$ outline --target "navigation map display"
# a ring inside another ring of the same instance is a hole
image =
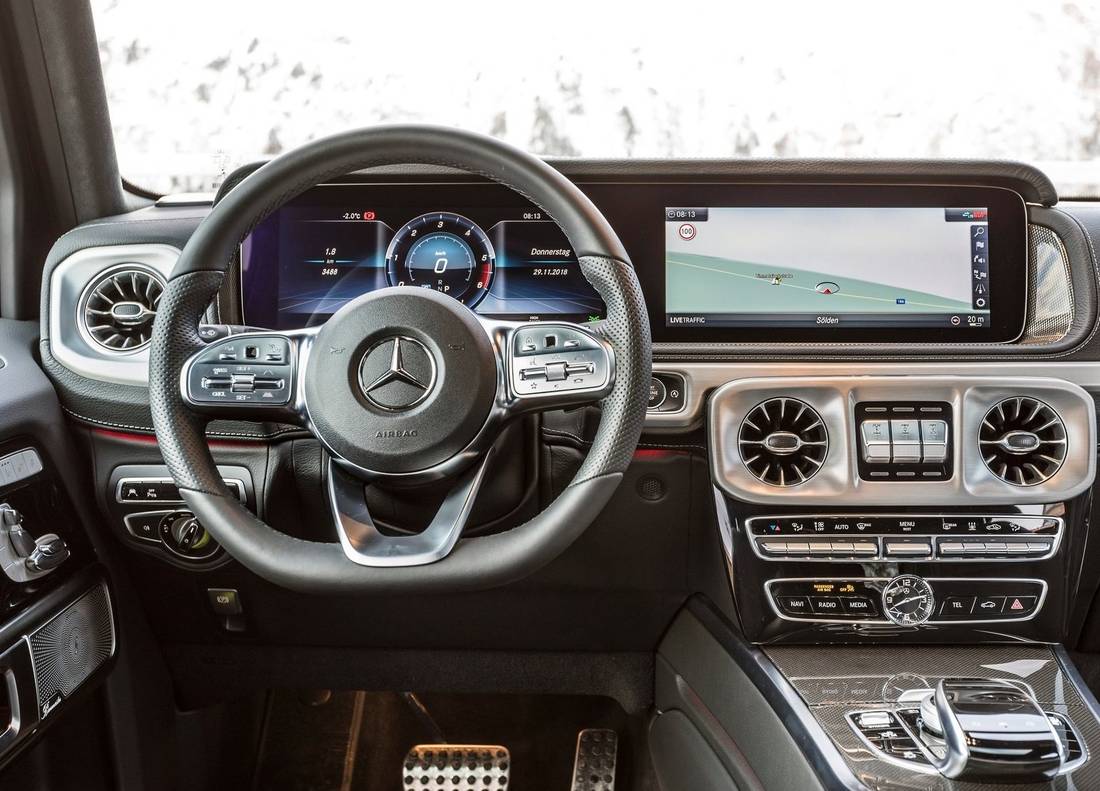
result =
[[[666,207],[665,214],[665,321],[666,327],[796,327],[847,328],[899,327],[986,328],[991,317],[989,208],[985,207],[781,207]]]

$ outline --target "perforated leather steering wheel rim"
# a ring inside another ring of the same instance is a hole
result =
[[[242,181],[215,206],[184,248],[159,305],[150,352],[150,397],[154,426],[164,459],[189,508],[232,557],[265,579],[291,589],[314,592],[417,592],[473,590],[500,585],[526,576],[556,557],[578,537],[610,499],[632,457],[643,426],[651,372],[651,346],[648,316],[637,278],[622,243],[600,212],[574,184],[540,160],[492,138],[447,128],[417,125],[368,127],[316,141],[269,162]],[[223,484],[204,436],[207,418],[190,407],[181,393],[180,374],[189,358],[206,346],[196,331],[202,315],[218,291],[241,240],[263,219],[304,190],[335,176],[379,166],[416,163],[449,166],[491,179],[524,195],[557,222],[573,245],[582,273],[606,302],[607,317],[597,330],[613,349],[616,370],[613,387],[601,403],[601,420],[590,450],[572,481],[546,509],[525,524],[495,535],[461,539],[447,557],[425,566],[368,569],[349,562],[337,543],[300,540],[273,529],[245,509]]]

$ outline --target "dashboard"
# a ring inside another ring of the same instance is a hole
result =
[[[1022,334],[1027,290],[1025,204],[1016,192],[990,187],[902,187],[736,186],[637,184],[628,189],[596,183],[585,188],[603,208],[633,254],[649,302],[655,340],[662,341],[913,341],[1011,342]],[[354,297],[388,286],[429,288],[452,296],[480,314],[502,319],[593,321],[604,317],[603,301],[582,276],[569,241],[545,212],[497,185],[332,183],[315,187],[289,202],[258,226],[241,244],[241,311],[248,325],[284,330],[320,324]]]

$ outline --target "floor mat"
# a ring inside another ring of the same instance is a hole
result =
[[[501,696],[425,694],[416,697],[423,705],[423,712],[395,693],[336,692],[329,695],[278,690],[270,694],[263,741],[254,789],[296,791],[391,791],[400,787],[403,758],[415,744],[438,742],[440,735],[451,744],[502,744],[511,752],[511,788],[527,791],[566,791],[570,788],[578,732],[585,728],[606,728],[619,732],[620,771],[616,788],[629,791],[630,743],[628,717],[615,702],[602,698],[555,696]]]

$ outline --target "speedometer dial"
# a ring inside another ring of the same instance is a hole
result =
[[[934,614],[935,600],[933,590],[927,581],[915,575],[901,575],[889,580],[882,592],[882,601],[885,614],[895,624],[906,626],[922,624]]]
[[[451,296],[473,308],[488,292],[495,267],[495,252],[487,235],[479,226],[463,216],[448,212],[432,212],[415,218],[400,228],[392,239],[386,254],[387,279],[391,286],[413,286],[432,289]]]

